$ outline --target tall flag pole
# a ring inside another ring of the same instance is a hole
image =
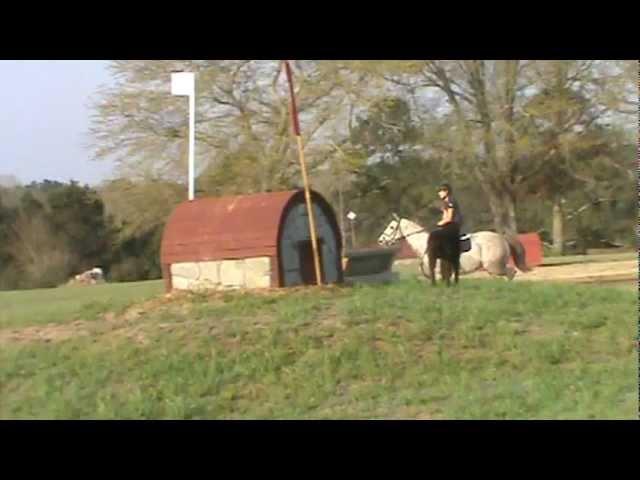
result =
[[[187,96],[189,100],[189,123],[188,176],[188,197],[189,201],[194,200],[195,192],[195,161],[194,157],[195,145],[195,74],[191,72],[173,72],[171,75],[171,91],[172,95],[183,96]]]
[[[289,86],[290,98],[290,107],[293,130],[296,137],[300,164],[303,180],[306,204],[308,213],[310,234],[312,245],[314,263],[317,285],[322,285],[322,282],[317,239],[315,222],[305,161],[303,145],[300,128],[293,83],[293,76],[289,61],[283,61]]]

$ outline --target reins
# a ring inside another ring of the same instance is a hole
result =
[[[397,223],[397,230],[402,235],[398,239],[398,241],[419,233],[428,233],[425,228],[420,229],[405,235],[402,231],[399,220]],[[424,258],[427,254],[428,248],[428,241],[426,247],[425,245],[425,250],[420,260],[420,269],[424,277],[428,279],[429,278],[426,273],[424,267]]]

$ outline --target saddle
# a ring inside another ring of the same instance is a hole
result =
[[[461,234],[459,238],[460,244],[460,252],[463,253],[468,251],[471,250],[471,238],[470,234]]]

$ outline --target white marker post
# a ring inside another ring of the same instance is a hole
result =
[[[188,72],[176,72],[171,74],[171,91],[172,95],[189,97],[189,140],[188,163],[188,196],[190,202],[194,199],[194,172],[195,126],[195,74]]]
[[[354,222],[357,217],[357,216],[353,211],[349,211],[347,215],[347,217],[350,221],[351,226],[352,242],[352,248],[355,248],[356,244],[356,240],[355,227]]]

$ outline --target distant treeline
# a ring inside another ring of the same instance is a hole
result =
[[[122,227],[115,224],[113,215],[107,215],[103,199],[96,190],[73,182],[67,183],[46,181],[13,188],[0,188],[0,290],[53,287],[66,283],[71,276],[96,266],[102,267],[110,281],[130,281],[160,277],[158,254],[161,226],[156,225],[133,236],[122,235]]]
[[[184,196],[183,186],[175,183],[139,182],[116,180],[96,189],[77,184],[47,181],[9,188],[0,188],[0,290],[55,287],[66,283],[71,276],[96,266],[103,268],[108,282],[135,281],[161,278],[159,251],[164,221],[151,221],[152,217],[164,219]],[[436,203],[416,201],[418,197],[435,197],[437,169],[431,173],[425,164],[415,159],[408,165],[392,167],[379,165],[368,167],[343,193],[343,203],[359,212],[357,228],[359,246],[372,245],[387,220],[386,212],[396,211],[431,228],[439,216]],[[637,210],[635,194],[626,181],[619,179],[619,186],[613,188],[614,198],[587,200],[578,192],[568,195],[565,203],[564,234],[567,253],[584,252],[587,248],[605,247],[610,242],[631,245],[635,243],[634,221]],[[465,212],[467,231],[493,228],[491,210],[478,185],[460,179],[456,184],[456,194]],[[538,231],[545,242],[552,243],[552,202],[532,195],[523,195],[517,210],[521,231]],[[385,169],[383,177],[394,186],[386,191],[377,184],[376,170]],[[338,195],[330,191],[323,191],[326,196],[340,216]],[[350,239],[348,221],[345,221],[347,245]],[[200,190],[200,195],[211,195],[215,193]],[[407,169],[413,169],[413,174],[407,174]]]

